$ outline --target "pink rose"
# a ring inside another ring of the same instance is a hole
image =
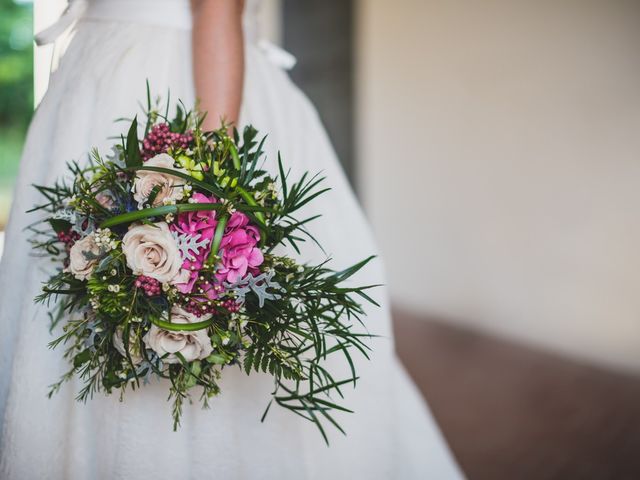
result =
[[[210,339],[205,329],[193,331],[171,331],[162,329],[154,324],[143,338],[145,345],[157,353],[162,359],[164,363],[171,364],[179,364],[181,360],[177,353],[181,354],[185,361],[190,362],[208,357],[212,353],[213,349]],[[178,306],[173,306],[171,310],[171,323],[183,324],[194,323],[209,319],[212,315],[207,315],[203,317],[199,318]]]
[[[96,194],[96,201],[103,207],[108,210],[113,209],[115,205],[115,201],[113,195],[109,192],[103,191]]]
[[[140,207],[146,202],[154,188],[159,187],[159,188],[151,206],[159,206],[166,202],[176,201],[182,199],[184,194],[183,189],[184,180],[178,177],[163,173],[151,171],[139,170],[136,174],[133,187],[133,196]],[[156,167],[172,170],[183,173],[187,173],[184,169],[174,167],[174,159],[166,153],[162,153],[152,158],[145,163],[145,166]]]
[[[154,225],[143,224],[130,226],[129,230],[124,236],[122,242],[122,249],[125,255],[128,267],[132,270],[135,275],[144,275],[157,280],[162,283],[173,282],[179,276],[182,262],[178,247],[165,222],[159,222]]]
[[[98,263],[99,256],[101,252],[101,248],[97,244],[95,240],[95,234],[92,233],[74,243],[69,252],[69,265],[67,269],[74,277],[80,280],[86,280],[90,277]]]

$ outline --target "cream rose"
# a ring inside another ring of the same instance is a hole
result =
[[[194,331],[171,331],[162,329],[153,324],[143,339],[146,346],[156,352],[163,362],[172,364],[175,363],[180,363],[180,358],[175,354],[180,353],[184,358],[188,362],[208,357],[213,351],[210,338],[207,334],[205,329]],[[171,323],[193,323],[206,320],[212,316],[209,315],[198,318],[194,315],[187,312],[178,306],[174,306],[171,310]]]
[[[129,268],[137,275],[144,275],[155,279],[162,283],[169,283],[180,273],[183,261],[176,242],[171,233],[168,226],[164,221],[153,225],[139,225],[131,227],[122,239],[122,246]]]
[[[158,172],[141,170],[136,173],[133,189],[133,195],[139,206],[141,206],[146,202],[155,186],[161,187],[153,201],[153,206],[158,206],[163,204],[167,201],[174,201],[183,198],[184,193],[182,186],[184,180],[168,174]],[[152,167],[157,167],[174,170],[179,172],[186,173],[184,169],[174,167],[174,159],[166,153],[162,153],[148,160],[144,165]]]
[[[69,254],[69,265],[66,270],[74,275],[74,277],[80,280],[86,280],[93,272],[98,262],[101,249],[95,242],[95,235],[91,233],[74,244],[71,248]]]
[[[129,354],[134,365],[140,364],[143,360],[140,349],[140,345],[137,339],[135,328],[130,327],[129,334]],[[124,344],[123,335],[123,328],[119,326],[113,336],[113,345],[123,357],[127,356]]]

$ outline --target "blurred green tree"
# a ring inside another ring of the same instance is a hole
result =
[[[26,131],[33,112],[33,6],[30,0],[0,0],[0,231],[6,221],[12,190]]]
[[[32,16],[32,3],[23,1],[19,2],[12,0],[0,0],[0,126],[4,128],[8,127],[25,129],[31,117],[33,109],[33,39]]]

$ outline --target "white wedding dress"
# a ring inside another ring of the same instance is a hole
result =
[[[40,200],[32,184],[48,184],[65,172],[65,161],[84,158],[92,145],[105,151],[126,126],[112,120],[140,113],[139,102],[145,99],[145,79],[149,79],[156,95],[171,91],[171,97],[193,105],[189,0],[77,0],[59,25],[77,19],[74,37],[51,78],[49,89],[34,117],[25,147],[0,270],[0,478],[5,480],[56,479],[210,479],[456,479],[462,476],[428,409],[394,355],[386,289],[378,288],[374,295],[384,307],[368,309],[368,330],[384,338],[374,340],[372,361],[358,361],[360,379],[356,389],[347,390],[345,403],[356,412],[338,416],[348,436],[331,429],[328,448],[313,425],[289,412],[272,407],[264,424],[259,422],[273,385],[267,376],[247,376],[235,367],[224,371],[221,396],[213,400],[211,410],[202,410],[197,401],[185,408],[181,430],[173,432],[165,383],[155,381],[136,392],[127,391],[124,402],[99,394],[85,404],[74,401],[79,384],[73,380],[49,400],[45,393],[67,367],[60,351],[46,348],[51,338],[46,308],[32,303],[49,268],[42,260],[31,258],[24,227],[35,219],[23,213]],[[278,149],[295,177],[305,170],[324,171],[331,190],[304,213],[324,213],[311,229],[333,259],[333,267],[347,266],[376,251],[371,231],[341,169],[315,109],[278,64],[287,55],[260,45],[255,22],[256,2],[249,2],[245,22],[247,48],[246,75],[240,125],[251,124],[267,135],[267,168],[273,168]],[[379,260],[356,279],[365,284],[385,283]],[[322,252],[309,243],[303,253],[307,261],[324,260]]]

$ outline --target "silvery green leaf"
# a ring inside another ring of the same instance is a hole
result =
[[[173,231],[171,233],[177,244],[183,258],[194,262],[196,259],[195,255],[199,255],[200,251],[206,247],[210,243],[209,239],[198,240],[201,238],[201,234],[192,235]]]
[[[285,291],[278,282],[273,281],[272,279],[276,272],[272,270],[269,272],[262,273],[255,277],[250,273],[237,282],[233,283],[224,282],[225,288],[234,292],[241,303],[244,303],[246,294],[252,291],[258,298],[260,308],[262,308],[266,300],[276,300],[282,298],[280,294],[273,292],[268,292],[267,289],[278,291]]]

